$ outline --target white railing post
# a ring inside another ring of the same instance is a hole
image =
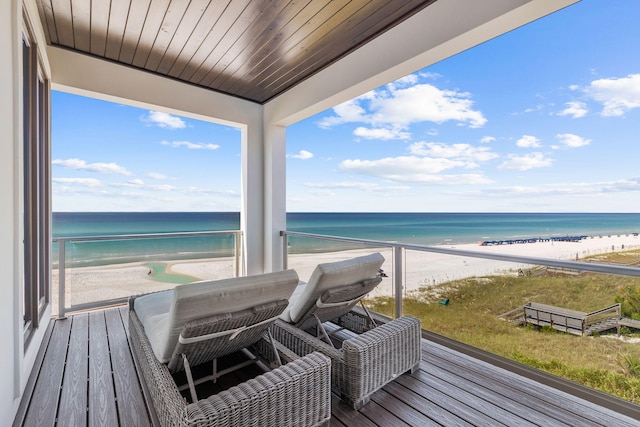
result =
[[[286,233],[281,231],[280,235],[282,236],[283,254],[283,270],[289,269],[288,268],[288,237]]]
[[[402,299],[403,293],[403,278],[404,274],[403,269],[403,252],[404,250],[402,246],[394,246],[393,249],[394,260],[393,261],[394,283],[395,301],[395,318],[401,317],[403,313],[403,303]]]
[[[65,278],[66,250],[65,246],[66,242],[65,240],[59,240],[58,243],[58,310],[58,317],[62,319],[66,318],[65,303]]]
[[[237,233],[234,233],[234,243],[235,265],[235,277],[240,277],[240,242],[241,238],[239,232],[235,232]]]

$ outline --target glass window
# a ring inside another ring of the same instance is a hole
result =
[[[28,33],[23,36],[23,73],[23,157],[24,207],[24,316],[25,346],[27,346],[33,331],[39,326],[40,319],[49,301],[50,263],[50,177],[49,120],[49,83],[43,73],[32,37]]]

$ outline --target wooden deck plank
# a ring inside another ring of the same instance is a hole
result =
[[[493,378],[489,378],[465,371],[464,381],[457,381],[451,370],[457,368],[443,359],[432,358],[427,368],[432,375],[436,375],[441,378],[446,378],[458,387],[464,387],[478,397],[491,401],[499,401],[502,407],[514,413],[526,414],[527,419],[534,422],[548,425],[553,424],[571,425],[576,420],[574,416],[556,403],[550,404],[539,400],[532,396],[527,396],[517,401],[510,399],[509,397],[520,393],[510,386],[500,381],[493,381]],[[585,425],[595,425],[585,419]]]
[[[420,395],[424,399],[450,411],[459,417],[474,425],[481,425],[502,426],[506,425],[489,416],[477,408],[472,401],[469,404],[459,401],[442,390],[433,383],[425,383],[421,381],[415,381],[415,377],[410,379],[405,376],[400,376],[395,381],[399,384],[408,388]]]
[[[90,313],[89,324],[89,409],[88,413],[89,417],[89,426],[114,426],[118,425],[117,411],[115,401],[115,396],[109,351],[109,347],[106,329],[104,311]]]
[[[569,424],[564,423],[557,419],[549,416],[544,412],[536,411],[522,403],[509,399],[505,396],[483,387],[479,387],[474,381],[473,376],[460,373],[452,373],[432,363],[428,368],[430,376],[434,377],[451,386],[451,393],[459,397],[465,396],[469,399],[477,399],[477,403],[484,408],[485,414],[489,415],[501,420],[511,418],[509,424],[516,424],[515,419],[521,419],[520,424],[526,425],[530,423],[541,425],[569,426]],[[430,381],[430,378],[424,381]]]
[[[117,399],[118,417],[122,426],[150,426],[151,424],[139,382],[130,351],[121,313],[118,309],[110,309],[105,311],[107,332],[111,357],[111,362],[115,392]]]
[[[466,376],[475,373],[492,380],[486,384],[497,383],[509,390],[506,394],[521,402],[531,401],[533,397],[545,403],[540,408],[541,412],[547,413],[553,407],[560,408],[567,412],[569,420],[574,424],[581,422],[586,419],[599,425],[639,426],[637,422],[601,406],[595,405],[580,398],[499,368],[477,359],[469,357],[460,353],[435,343],[429,342],[429,347],[423,346],[423,360],[428,364],[436,357],[450,361],[456,365],[458,371],[464,371]],[[514,377],[518,377],[518,381],[514,381]]]
[[[331,397],[332,405],[332,419],[336,419],[347,426],[370,427],[376,427],[378,425],[363,415],[358,411],[351,408],[343,402],[333,393]]]
[[[613,411],[466,355],[448,347],[425,340],[423,344],[421,370],[411,375],[402,375],[372,396],[372,401],[360,410],[352,410],[333,393],[331,427],[413,426],[530,425],[639,426],[638,422]],[[144,399],[127,337],[128,307],[124,307],[71,316],[67,320],[56,320],[50,328],[50,339],[45,341],[40,372],[34,372],[35,383],[30,404],[21,405],[27,408],[22,425],[32,426],[51,425],[57,420],[70,425],[151,426],[149,406]],[[219,390],[227,386],[226,382],[240,382],[260,373],[255,365],[252,372],[241,371],[222,379],[214,388]]]
[[[69,342],[69,348],[64,376],[62,385],[60,405],[58,412],[58,418],[64,421],[70,425],[86,425],[87,421],[88,351],[88,314],[80,314],[69,318],[73,322],[71,328],[71,334]]]
[[[405,402],[402,394],[396,395],[383,390],[380,390],[372,396],[371,400],[387,410],[402,421],[412,426],[424,426],[422,427],[436,426],[440,425],[423,413],[412,407]]]
[[[393,427],[410,427],[410,425],[402,420],[382,406],[374,401],[371,401],[357,411],[363,414],[378,426]]]
[[[402,395],[403,401],[425,414],[438,423],[438,425],[443,425],[455,427],[469,427],[473,425],[453,413],[450,408],[445,408],[437,405],[429,400],[424,398],[412,390],[394,381],[385,386],[384,390],[394,395]],[[408,378],[404,379],[408,381],[412,381]]]
[[[56,321],[45,355],[41,370],[38,375],[37,381],[23,426],[32,426],[43,427],[48,425],[53,426],[56,419],[56,414],[59,400],[60,388],[62,381],[72,319],[65,319]]]

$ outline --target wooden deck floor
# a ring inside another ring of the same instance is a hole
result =
[[[421,369],[413,375],[403,375],[375,394],[371,402],[359,411],[351,410],[334,395],[331,426],[595,426],[639,426],[640,422],[631,418],[463,354],[431,341],[423,340]],[[42,351],[43,357],[39,369],[30,382],[30,399],[25,399],[13,425],[38,426],[153,426],[152,412],[146,403],[127,340],[127,308],[123,307],[76,315],[54,322]]]

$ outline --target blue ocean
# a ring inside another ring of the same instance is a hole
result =
[[[585,235],[591,236],[635,233],[640,231],[640,213],[287,213],[287,230],[317,234],[429,245],[475,243],[481,241]],[[210,231],[239,230],[241,215],[237,212],[161,212],[73,213],[53,212],[53,238],[58,238]],[[166,239],[135,239],[123,241],[107,241],[67,243],[67,262],[73,265],[87,265],[150,260],[200,258],[228,256],[233,255],[234,239],[232,235],[208,237],[186,237]],[[299,253],[350,248],[343,243],[313,239],[291,238],[289,242],[289,253]],[[57,263],[57,243],[54,243],[54,263]]]

